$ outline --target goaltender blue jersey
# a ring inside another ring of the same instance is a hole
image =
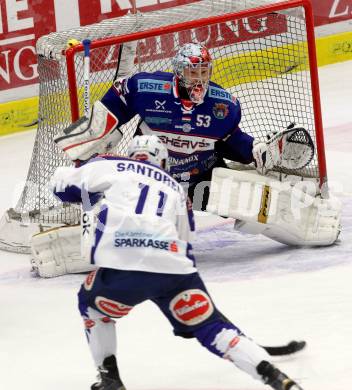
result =
[[[101,267],[123,270],[128,270],[174,274],[186,274],[196,272],[195,264],[190,243],[194,229],[194,221],[191,205],[186,196],[182,186],[171,177],[167,172],[156,166],[147,162],[117,157],[97,157],[79,168],[69,167],[61,167],[56,170],[52,180],[55,195],[65,202],[83,202],[84,209],[88,209],[87,202],[93,203],[102,198],[91,259],[93,263]]]
[[[252,151],[253,143],[253,138],[240,130],[239,125],[241,117],[241,110],[239,101],[224,89],[211,81],[203,103],[197,105],[187,100],[181,99],[178,94],[177,81],[172,73],[157,72],[153,73],[138,73],[129,78],[117,80],[103,98],[102,103],[118,118],[120,126],[132,119],[137,113],[143,121],[139,128],[139,133],[158,135],[168,148],[170,173],[177,181],[186,181],[193,183],[200,181],[203,174],[218,164],[220,159],[224,158],[247,164],[253,161]]]

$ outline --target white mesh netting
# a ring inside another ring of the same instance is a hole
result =
[[[303,8],[298,7],[278,12],[271,12],[267,8],[261,15],[250,17],[233,15],[228,21],[219,23],[214,19],[195,28],[182,29],[175,26],[175,31],[164,35],[162,29],[152,37],[138,39],[135,63],[131,73],[141,71],[171,70],[171,58],[182,44],[191,41],[198,41],[208,46],[214,59],[214,70],[212,80],[220,84],[241,100],[242,114],[241,129],[256,137],[264,139],[268,131],[285,129],[292,121],[307,129],[315,142],[315,131],[306,26]],[[49,226],[53,224],[79,224],[80,209],[62,204],[53,197],[48,184],[51,176],[57,166],[70,164],[52,141],[53,137],[71,123],[71,107],[65,51],[68,40],[74,38],[80,41],[86,38],[103,41],[107,38],[119,37],[126,34],[145,31],[155,28],[236,12],[260,5],[278,3],[278,1],[212,1],[206,0],[184,6],[144,14],[128,15],[96,24],[58,33],[53,33],[39,39],[37,44],[40,84],[39,124],[25,188],[15,209],[7,213],[7,219]],[[90,104],[104,95],[114,79],[120,45],[110,43],[91,51]],[[80,115],[83,115],[83,56],[79,52],[75,57],[75,72]],[[125,137],[118,149],[118,153],[124,153],[138,123],[138,117],[123,127]],[[285,173],[311,177],[319,176],[316,156],[308,167],[301,171]],[[0,247],[12,250],[13,246],[6,243],[2,237],[0,228]]]

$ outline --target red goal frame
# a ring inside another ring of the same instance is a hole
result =
[[[128,34],[95,41],[91,42],[91,49],[98,48],[109,45],[116,45],[128,42],[151,37],[157,35],[163,35],[178,32],[191,28],[197,28],[217,23],[221,23],[236,19],[255,16],[270,12],[281,11],[287,9],[298,7],[304,7],[307,31],[308,52],[310,68],[312,96],[316,138],[318,169],[319,169],[320,187],[327,182],[327,173],[324,143],[323,127],[317,61],[314,27],[314,22],[312,5],[310,0],[289,0],[271,5],[266,5],[250,9],[207,18],[203,18],[196,21],[185,22],[176,24],[172,24],[165,27],[151,29],[147,31]],[[65,50],[65,53],[68,77],[68,84],[70,92],[70,103],[72,121],[76,121],[80,116],[79,110],[78,91],[75,72],[75,65],[74,58],[77,53],[84,51],[83,43]]]

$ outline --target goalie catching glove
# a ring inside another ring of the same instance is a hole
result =
[[[269,134],[267,142],[262,142],[254,139],[252,152],[257,171],[261,174],[264,175],[275,167],[284,168],[290,170],[294,170],[301,169],[308,165],[312,160],[314,156],[314,144],[308,132],[303,128],[297,127],[297,129],[293,123],[284,130],[270,135]]]
[[[72,161],[80,160],[85,161],[98,154],[103,154],[108,152],[122,140],[122,133],[117,127],[119,123],[118,119],[102,102],[96,101],[93,106],[90,118],[82,117],[64,130],[64,135],[57,136],[54,140],[60,149],[65,152]]]

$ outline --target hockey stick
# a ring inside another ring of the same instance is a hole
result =
[[[94,232],[93,225],[94,227],[94,213],[91,206],[89,196],[86,190],[82,187],[82,196],[81,219],[81,255],[83,259],[90,261],[91,247],[91,243],[93,238]],[[83,93],[84,111],[84,116],[89,119],[90,113],[90,47],[91,41],[88,39],[86,39],[81,42],[84,46],[84,64],[83,85],[84,89]]]
[[[306,341],[298,341],[292,340],[292,341],[284,345],[278,346],[262,346],[268,353],[269,355],[274,356],[281,356],[293,354],[300,351],[304,349],[306,345]]]
[[[89,87],[90,79],[90,47],[91,41],[88,39],[86,39],[81,42],[84,46],[84,73],[83,77],[84,95],[83,94],[84,102],[84,115],[88,118],[89,118],[90,110],[90,85]]]
[[[136,54],[137,48],[137,44],[136,40],[131,42],[128,42],[121,44],[119,51],[116,70],[113,81],[115,81],[119,78],[123,77],[127,77],[133,73],[134,65],[134,61]]]
[[[304,349],[307,343],[304,341],[299,341],[293,340],[288,343],[283,345],[275,346],[266,346],[260,345],[262,348],[266,350],[269,355],[274,356],[283,356],[293,354],[300,351]],[[232,323],[225,317],[222,313],[222,317],[225,322]]]

